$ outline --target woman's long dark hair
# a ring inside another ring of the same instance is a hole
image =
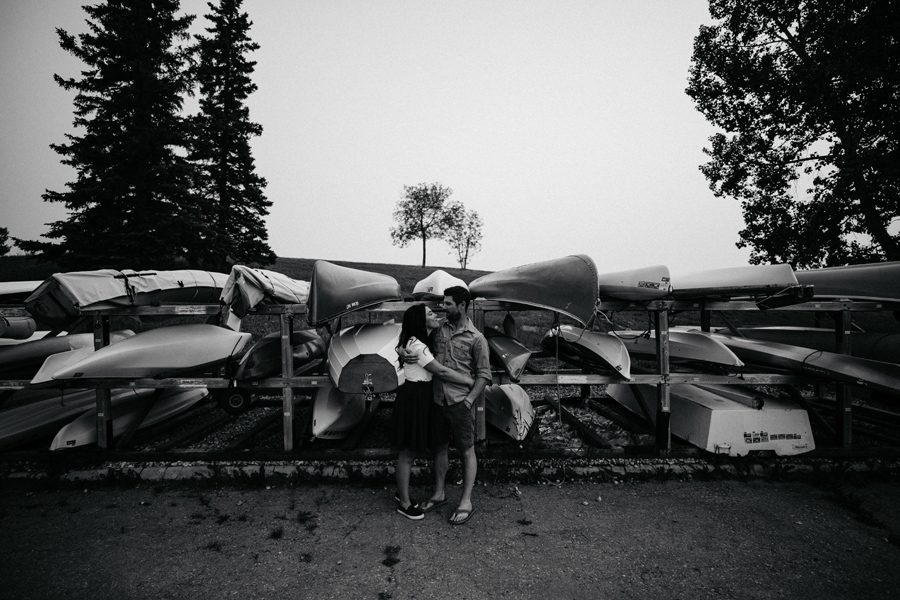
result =
[[[404,313],[399,341],[399,347],[405,347],[410,338],[415,337],[420,341],[430,347],[430,341],[426,325],[426,308],[424,304],[417,304],[408,308]]]

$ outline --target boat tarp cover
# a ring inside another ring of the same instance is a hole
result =
[[[243,318],[251,309],[264,300],[284,304],[305,304],[308,299],[310,286],[309,282],[293,279],[283,274],[268,270],[253,268],[241,265],[234,265],[223,287],[220,301],[229,307],[231,311],[239,318]]]
[[[596,266],[591,258],[585,255],[574,255],[561,258],[529,264],[488,274],[470,283],[469,287],[472,297],[511,302],[550,310],[564,314],[585,325],[593,316],[597,299],[598,277]]]
[[[398,301],[402,299],[399,283],[392,276],[340,266],[320,259],[314,263],[307,306],[307,319],[310,325],[318,327],[345,314],[389,301]]]
[[[107,305],[125,306],[152,305],[163,303],[198,303],[217,302],[222,287],[227,279],[225,274],[198,270],[144,271],[103,269],[94,271],[56,273],[42,283],[25,301],[25,307],[38,321],[54,326],[64,325],[80,315],[81,308],[102,308]]]

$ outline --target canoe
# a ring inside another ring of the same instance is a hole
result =
[[[597,298],[598,281],[596,267],[592,259],[585,255],[574,255],[498,271],[483,276],[468,284],[472,298],[503,301],[549,310],[563,314],[585,325],[593,317]]]
[[[442,270],[438,269],[425,278],[416,283],[413,290],[413,298],[417,300],[441,301],[444,296],[443,291],[450,287],[459,286],[469,289],[467,284],[462,280]]]
[[[158,424],[191,408],[208,395],[207,388],[195,388],[189,389],[173,388],[159,391],[158,395],[151,390],[136,390],[136,392],[150,392],[132,394],[112,403],[113,427],[113,438],[118,437],[135,428],[139,430]],[[60,429],[52,440],[49,449],[54,451],[74,448],[97,443],[97,424],[96,409],[89,409],[74,420]]]
[[[721,342],[698,332],[669,330],[669,355],[671,360],[692,361],[701,362],[732,367],[741,367],[745,364],[726,346]],[[633,356],[651,357],[655,358],[657,354],[655,332],[630,331],[626,330],[608,333],[621,339],[629,353]]]
[[[101,348],[78,362],[52,373],[52,379],[65,380],[95,378],[107,379],[126,378],[161,377],[208,369],[222,364],[241,350],[251,337],[251,333],[242,333],[209,324],[183,324],[144,331],[117,343]]]
[[[738,337],[716,333],[706,333],[727,346],[745,362],[821,377],[832,380],[862,386],[896,395],[900,393],[900,365],[894,363],[877,361],[804,347]]]
[[[138,306],[187,303],[217,303],[227,276],[221,273],[197,270],[145,271],[103,269],[92,271],[57,273],[44,281],[26,299],[24,303],[27,310],[39,323],[51,329],[63,327],[79,317],[84,309],[98,309],[122,306]]]
[[[738,328],[739,333],[749,338],[805,347],[837,353],[835,329],[792,326],[771,326],[769,327],[758,327]],[[850,355],[871,360],[900,363],[900,333],[868,332],[853,331],[850,335]],[[728,334],[728,330],[720,330],[721,333]]]
[[[484,332],[489,348],[491,362],[504,370],[511,379],[517,380],[524,370],[528,360],[533,352],[518,340],[492,327],[485,327]]]
[[[329,386],[317,388],[312,407],[312,435],[318,438],[331,439],[344,439],[362,421],[366,410],[366,398],[364,394],[342,392],[336,388]]]
[[[96,391],[92,389],[40,390],[18,390],[6,403],[19,405],[0,411],[0,449],[12,448],[44,439],[50,439],[61,427],[70,422],[86,411],[96,411]],[[153,389],[111,389],[111,401],[116,404],[133,395],[150,395]],[[19,404],[21,398],[23,403]]]
[[[81,348],[93,348],[94,343],[93,334],[89,333],[64,335],[53,337],[47,337],[15,345],[0,347],[0,378],[13,379],[31,379],[38,371],[47,358],[52,355]],[[113,343],[134,335],[130,329],[111,332],[110,338]]]
[[[43,281],[33,280],[31,281],[8,281],[0,282],[0,305],[21,305],[25,300]]]
[[[558,357],[564,361],[587,370],[603,373],[611,372],[627,380],[630,380],[631,360],[623,341],[605,333],[591,331],[568,325],[562,325],[547,332],[542,340],[542,347],[551,356]]]
[[[306,281],[296,280],[278,272],[239,265],[234,265],[223,286],[219,300],[229,309],[229,320],[232,314],[239,321],[253,308],[263,301],[278,304],[304,304],[308,301],[310,284]]]
[[[401,326],[393,323],[386,324],[361,324],[344,329],[332,337],[328,348],[327,357],[330,379],[339,391],[352,394],[368,392],[375,393],[392,392],[406,380],[396,352]]]
[[[753,265],[703,271],[673,278],[673,286],[672,295],[676,298],[711,298],[756,296],[776,294],[790,288],[798,287],[799,283],[790,265],[784,264],[775,265]]]
[[[319,327],[334,319],[354,311],[372,307],[387,301],[398,301],[402,299],[400,287],[396,279],[390,276],[341,266],[322,260],[314,262],[307,305],[307,320],[312,327]]]
[[[517,441],[522,441],[527,435],[534,419],[535,412],[527,393],[521,386],[514,384],[491,385],[485,388],[485,421]]]
[[[807,412],[791,403],[768,395],[761,408],[753,408],[751,404],[760,393],[737,386],[715,386],[673,385],[670,389],[671,416],[670,427],[673,435],[708,452],[733,456],[745,456],[752,451],[770,451],[780,456],[796,455],[814,450],[815,446]],[[623,407],[655,424],[657,399],[656,385],[634,385],[614,384],[607,386],[606,392]],[[737,398],[743,394],[747,398]]]
[[[34,334],[37,329],[36,324],[33,318],[28,316],[4,316],[0,315],[0,338],[4,338],[18,340],[24,340],[29,338]]]
[[[598,295],[601,300],[647,301],[667,296],[671,290],[671,279],[668,267],[664,265],[657,265],[647,267],[598,275]]]
[[[253,345],[242,357],[233,378],[240,381],[251,381],[280,375],[282,371],[281,357],[281,332],[274,332],[264,336]],[[291,340],[294,372],[294,376],[299,376],[309,372],[321,364],[326,352],[326,344],[322,337],[313,329],[293,331]]]
[[[801,285],[813,285],[814,299],[848,299],[862,301],[895,302],[900,301],[900,261],[872,263],[808,270],[795,271],[795,276]]]

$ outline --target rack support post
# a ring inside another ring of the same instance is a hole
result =
[[[852,407],[849,386],[843,383],[837,383],[835,386],[837,414],[836,430],[838,434],[838,444],[843,448],[850,448],[852,444]],[[842,354],[849,354],[851,349],[850,342],[852,315],[850,311],[844,310],[835,313],[835,351]]]
[[[100,449],[107,449],[111,447],[113,440],[113,423],[111,407],[111,390],[107,388],[96,388],[96,414],[97,444]],[[96,315],[93,320],[94,338],[94,347],[96,351],[110,344],[110,320],[108,315]]]
[[[659,451],[664,454],[671,451],[671,434],[670,419],[671,415],[670,398],[670,390],[668,380],[670,372],[669,361],[669,338],[668,307],[661,304],[654,309],[654,320],[658,369],[661,381],[657,386],[656,445]]]
[[[293,377],[293,349],[292,344],[293,320],[293,314],[287,310],[280,314],[281,332],[281,343],[282,377],[286,379]],[[283,396],[283,443],[285,451],[292,451],[294,447],[294,412],[293,389],[289,384],[285,383],[282,388]]]
[[[486,441],[487,437],[486,430],[486,421],[484,392],[475,401],[474,405],[475,415],[475,423],[476,427],[475,438],[478,442]],[[473,302],[473,318],[476,328],[480,331],[484,332],[485,311],[479,307],[475,307]]]

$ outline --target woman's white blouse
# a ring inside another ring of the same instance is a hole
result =
[[[403,366],[406,381],[412,381],[423,382],[432,380],[432,374],[424,368],[427,364],[434,360],[434,356],[425,344],[414,337],[408,340],[405,348],[415,355],[417,359],[417,363],[404,363]]]

